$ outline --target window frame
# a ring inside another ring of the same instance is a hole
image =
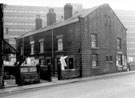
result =
[[[39,53],[44,53],[44,39],[40,39],[39,42]],[[42,47],[41,48],[41,46],[42,46]]]
[[[121,38],[117,38],[117,49],[120,49],[118,50],[122,49],[122,42]]]
[[[63,51],[63,37],[59,37],[58,39],[57,37],[57,51]]]
[[[122,54],[117,54],[118,61],[118,65],[122,65],[123,63]],[[119,59],[120,59],[120,60],[119,61]]]
[[[92,48],[96,48],[98,46],[97,41],[97,34],[92,34],[90,35],[91,41],[91,46]]]
[[[91,57],[92,61],[91,59],[91,63],[92,69],[99,67],[98,66],[98,54],[92,54]],[[96,66],[93,66],[93,63],[96,63]],[[93,56],[95,56],[94,58],[93,60]],[[95,60],[94,61],[94,59],[95,59]]]
[[[34,45],[35,47],[34,43],[36,42],[32,41],[30,42],[31,48],[31,55],[35,54],[34,53]]]

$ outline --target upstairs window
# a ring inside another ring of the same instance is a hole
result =
[[[62,51],[63,49],[63,39],[62,38],[58,38],[57,42],[58,46],[58,51]]]
[[[121,49],[122,48],[121,43],[121,38],[117,38],[117,49]]]
[[[95,34],[91,34],[91,47],[93,48],[97,47],[97,35]]]
[[[31,46],[31,54],[34,54],[34,41],[30,42]]]
[[[40,39],[39,42],[39,51],[40,53],[44,53],[44,39]]]
[[[40,42],[40,53],[44,53],[44,42]]]
[[[111,26],[111,17],[108,15],[104,15],[104,22],[105,26]]]

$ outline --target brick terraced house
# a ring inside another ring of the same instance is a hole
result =
[[[56,14],[55,14],[53,9],[50,9],[48,14],[47,15],[48,18],[51,23],[50,22],[48,26],[41,28],[36,29],[38,30],[31,31],[24,35],[19,38],[17,42],[17,49],[21,52],[19,53],[27,57],[29,56],[37,58],[41,59],[40,60],[40,65],[45,66],[49,63],[53,64],[52,65],[53,74],[57,74],[59,62],[59,58],[62,56],[67,56],[66,61],[67,66],[65,66],[64,70],[61,71],[61,75],[63,79],[67,78],[84,77],[101,74],[105,74],[110,73],[117,72],[126,68],[127,57],[126,40],[126,29],[114,12],[108,4],[105,4],[88,9],[82,11],[72,16],[72,7],[69,3],[64,6],[64,21],[60,21],[59,23],[56,23],[54,17],[55,19]],[[54,22],[51,21],[54,20]]]

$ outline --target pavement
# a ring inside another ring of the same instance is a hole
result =
[[[38,88],[42,88],[45,87],[43,88],[47,87],[45,88],[50,87],[61,85],[72,83],[78,82],[89,81],[99,79],[106,78],[110,77],[109,78],[116,76],[119,76],[131,74],[135,73],[135,71],[127,71],[129,72],[125,72],[113,73],[104,75],[96,76],[87,77],[83,78],[79,78],[71,79],[61,80],[53,79],[52,82],[46,82],[48,81],[45,82],[41,81],[41,83],[27,85],[21,86],[8,87],[3,89],[0,89],[0,95],[12,93],[19,92],[26,90],[34,89]]]

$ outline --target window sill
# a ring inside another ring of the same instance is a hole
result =
[[[92,69],[99,69],[99,67],[92,67]]]
[[[63,50],[58,50],[55,52],[63,52]]]
[[[62,70],[65,71],[75,71],[77,69],[64,69],[66,70]]]
[[[113,61],[106,61],[106,63],[113,63]]]
[[[32,55],[34,55],[34,53],[29,54]]]
[[[39,54],[44,54],[44,52],[40,52]]]
[[[117,49],[117,51],[122,51],[122,49]]]
[[[99,50],[98,49],[100,48],[98,47],[91,47],[91,49]]]

